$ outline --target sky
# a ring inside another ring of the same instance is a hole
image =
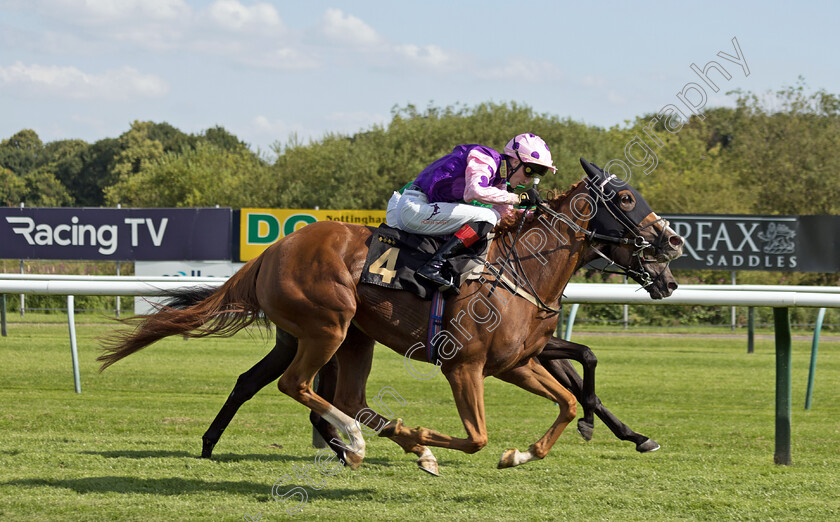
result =
[[[301,2],[234,0],[0,0],[0,140],[29,127],[45,142],[75,138],[90,142],[124,133],[134,120],[164,122],[193,134],[219,124],[268,157],[273,144],[285,144],[293,136],[304,142],[321,138],[327,132],[353,133],[388,123],[394,107],[516,102],[541,113],[607,127],[650,113],[679,102],[678,96],[691,82],[704,88],[705,107],[734,105],[734,89],[761,93],[795,85],[801,75],[810,89],[840,93],[840,30],[840,2],[684,2],[440,1],[309,0]],[[722,66],[729,78],[710,68],[707,73],[716,93],[690,67],[704,69],[711,60]],[[703,94],[688,88],[686,100],[700,106]]]

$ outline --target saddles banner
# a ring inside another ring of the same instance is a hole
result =
[[[125,260],[230,260],[232,255],[232,210],[228,208],[162,208],[158,209],[70,208],[13,208],[0,208],[0,259],[46,259]]]
[[[840,272],[840,216],[766,216],[744,215],[667,215],[672,228],[685,239],[684,255],[670,264],[673,269],[708,269],[732,271],[751,270],[811,272]]]

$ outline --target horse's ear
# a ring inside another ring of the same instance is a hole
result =
[[[593,164],[587,161],[583,158],[580,158],[580,162],[583,168],[589,177],[593,178],[597,178],[602,175],[602,171]]]

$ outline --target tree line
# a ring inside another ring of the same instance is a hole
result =
[[[542,189],[565,189],[583,175],[577,159],[583,157],[602,166],[615,159],[625,165],[633,183],[657,210],[666,213],[836,214],[840,209],[840,157],[840,98],[823,90],[809,93],[802,83],[776,92],[760,94],[738,92],[735,108],[711,108],[675,128],[648,113],[617,127],[603,128],[533,111],[531,107],[510,103],[418,108],[412,105],[393,108],[390,123],[349,135],[331,133],[305,144],[294,136],[285,143],[275,143],[272,157],[254,151],[223,127],[216,126],[199,134],[187,134],[166,123],[135,121],[123,135],[90,143],[75,139],[43,143],[32,129],[25,129],[0,142],[0,203],[11,206],[105,206],[176,207],[197,206],[361,209],[384,208],[392,191],[410,181],[428,163],[462,143],[480,143],[500,150],[511,136],[528,130],[542,136],[551,147],[559,174],[544,178]],[[619,176],[626,170],[610,169]]]

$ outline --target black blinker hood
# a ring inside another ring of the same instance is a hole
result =
[[[607,173],[595,164],[580,158],[581,164],[587,175],[583,180],[587,185],[591,197],[597,202],[596,213],[592,219],[593,231],[598,233],[617,238],[625,236],[628,231],[634,233],[641,223],[652,211],[645,199],[629,184],[613,175]],[[622,211],[618,199],[618,193],[625,190],[630,191],[636,202],[634,209],[628,212]]]

